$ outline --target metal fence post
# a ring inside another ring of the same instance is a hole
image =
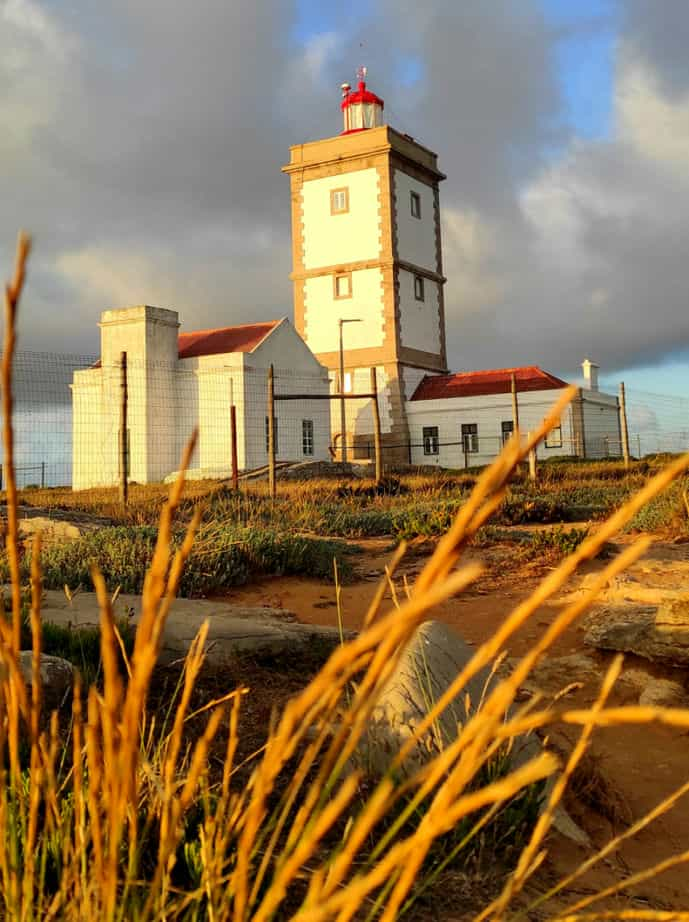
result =
[[[231,434],[231,459],[232,485],[234,490],[238,490],[238,460],[237,439],[236,406],[232,403],[230,410]]]
[[[119,499],[123,506],[127,506],[128,498],[128,476],[129,448],[127,435],[128,411],[127,357],[127,352],[123,351],[120,355],[120,383],[121,387],[120,434],[119,457],[120,468]]]
[[[375,476],[376,484],[380,483],[382,479],[382,462],[381,439],[381,431],[379,410],[377,392],[377,385],[376,368],[371,366],[370,373],[370,383],[372,398],[372,405],[374,428],[375,471]]]
[[[529,452],[528,461],[529,459],[529,477],[531,481],[535,483],[537,480],[537,460],[536,449],[534,446]],[[529,441],[531,438],[531,433],[529,431],[528,436]]]
[[[626,409],[626,405],[625,384],[621,382],[619,388],[619,407],[620,429],[622,445],[622,451],[624,460],[625,468],[629,468],[630,464],[629,443],[628,429]]]
[[[275,444],[274,417],[274,371],[272,363],[268,371],[268,392],[267,401],[268,423],[268,456],[269,478],[269,490],[271,498],[275,500],[276,494]]]
[[[519,428],[519,410],[517,392],[517,388],[516,373],[511,373],[511,389],[512,407],[513,429],[516,434]]]

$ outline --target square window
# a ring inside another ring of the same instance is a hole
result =
[[[302,447],[304,455],[312,456],[314,453],[314,427],[313,420],[305,419],[302,422]]]
[[[351,298],[352,294],[352,282],[351,273],[345,273],[343,274],[338,274],[334,276],[334,299],[340,299]]]
[[[512,420],[501,421],[501,435],[502,445],[504,445],[508,442],[512,435],[514,431],[514,424]]]
[[[478,424],[462,424],[461,429],[462,443],[464,454],[473,453],[478,453],[479,449],[478,434]]]
[[[439,431],[437,426],[431,427],[423,427],[423,443],[424,455],[435,455],[439,454]]]
[[[562,448],[562,431],[561,426],[555,426],[548,434],[545,438],[545,448]]]
[[[341,188],[333,189],[330,193],[330,201],[331,215],[347,213],[349,210],[349,195],[347,186]]]
[[[418,275],[414,277],[414,291],[415,299],[419,301],[424,301],[424,278]]]
[[[411,215],[419,220],[421,217],[421,201],[420,194],[411,190],[410,195]]]

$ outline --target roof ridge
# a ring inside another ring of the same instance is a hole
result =
[[[186,335],[197,335],[224,332],[228,330],[235,330],[261,326],[277,326],[283,318],[279,319],[266,321],[258,321],[241,324],[237,324],[221,327],[193,330],[180,330],[179,336]]]

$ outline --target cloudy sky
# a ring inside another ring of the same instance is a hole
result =
[[[19,225],[35,234],[36,248],[21,324],[21,348],[85,352],[97,350],[97,317],[104,308],[144,302],[179,310],[186,329],[291,315],[289,182],[280,172],[291,144],[339,132],[339,85],[366,62],[371,88],[384,97],[389,122],[437,151],[448,178],[442,187],[448,340],[453,369],[535,363],[572,377],[587,353],[601,364],[605,377],[672,394],[689,391],[689,2],[677,0],[350,0],[349,4],[299,0],[0,0],[0,264],[8,269]]]

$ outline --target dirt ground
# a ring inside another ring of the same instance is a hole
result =
[[[689,778],[689,733],[656,726],[600,729],[595,736],[586,765],[595,766],[594,788],[600,775],[605,787],[606,815],[581,802],[568,805],[598,848],[644,814]],[[511,547],[498,545],[470,554],[486,564],[486,572],[472,589],[438,606],[434,616],[457,629],[468,643],[478,645],[488,638],[516,604],[526,597],[549,569],[544,561],[520,564],[517,572]],[[685,799],[569,888],[567,901],[547,904],[550,913],[589,893],[611,886],[663,859],[685,851],[689,862],[689,800]],[[291,610],[304,622],[327,625],[338,624],[335,588],[316,581],[293,577],[268,579],[234,591],[227,599],[247,605],[266,605]],[[389,540],[358,541],[365,551],[355,562],[359,572],[354,582],[342,587],[342,620],[346,628],[358,629],[392,553]],[[680,864],[656,878],[592,908],[641,909],[689,909],[689,888],[686,865]],[[689,590],[689,545],[658,542],[630,572],[640,580],[652,578],[657,585]],[[549,844],[548,859],[533,881],[532,897],[569,873],[587,857],[586,850],[554,835]],[[563,596],[577,589],[584,575],[604,565],[594,561],[573,578],[562,594],[542,607],[514,639],[509,654],[517,658],[538,637],[564,603]],[[405,578],[411,585],[424,564],[429,548],[423,545],[413,550],[398,571],[396,582],[402,593]],[[581,625],[574,625],[551,652],[555,655],[584,652]],[[595,680],[569,696],[566,702],[577,707],[591,702],[597,693]],[[570,727],[554,731],[554,741],[565,746],[576,739],[577,731]],[[627,692],[613,692],[611,703],[637,703]],[[601,677],[609,656],[586,651],[599,664]],[[688,677],[679,670],[664,670],[664,674],[683,682]],[[562,675],[562,688],[574,680],[571,675]],[[634,667],[634,657],[627,658],[625,666]],[[528,918],[544,918],[537,909]],[[385,605],[392,604],[388,593]]]

